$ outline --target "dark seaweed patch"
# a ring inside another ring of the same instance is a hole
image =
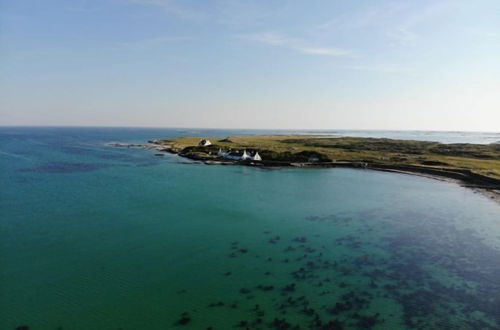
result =
[[[191,322],[191,318],[187,312],[183,312],[179,320],[174,324],[178,325],[185,325]]]
[[[399,317],[403,329],[438,329],[460,327],[464,329],[498,329],[500,304],[500,252],[482,242],[472,230],[458,230],[448,221],[430,216],[420,221],[414,220],[401,221],[403,216],[419,218],[416,214],[405,213],[382,217],[376,214],[369,215],[378,219],[376,224],[367,225],[369,219],[357,216],[327,217],[341,226],[351,221],[353,230],[327,238],[316,244],[315,236],[279,236],[275,233],[261,239],[269,253],[256,255],[252,252],[260,250],[244,243],[232,242],[229,247],[231,257],[246,258],[253,256],[260,259],[260,267],[272,266],[283,267],[273,269],[273,277],[268,269],[258,269],[266,280],[251,284],[239,290],[239,300],[207,302],[207,308],[216,313],[246,312],[239,321],[235,320],[233,327],[246,329],[382,329],[387,321],[386,317]],[[399,305],[401,309],[394,313],[376,312],[380,298]],[[191,315],[182,314],[176,325],[183,325],[191,322]],[[271,308],[256,305],[253,309],[247,305],[259,301],[271,302]],[[231,276],[231,265],[227,268],[218,270],[218,276]],[[450,281],[439,277],[440,271],[454,279]],[[227,279],[235,282],[239,277],[233,275]],[[291,245],[280,246],[279,242],[287,242]]]
[[[383,279],[390,284],[383,285],[386,293],[393,297],[403,308],[405,325],[410,328],[437,328],[458,326],[474,329],[494,329],[500,322],[500,252],[482,242],[472,230],[457,230],[448,220],[426,216],[424,221],[409,221],[395,233],[385,238],[382,245],[391,256],[384,261],[386,270],[374,270],[367,274],[373,279]],[[437,267],[456,279],[453,285],[438,280],[429,274],[428,267]],[[479,319],[472,316],[472,312],[482,312],[486,318]],[[416,214],[407,214],[411,217],[416,217]],[[461,315],[452,318],[449,315]],[[395,220],[400,218],[395,216]]]
[[[309,216],[305,218],[307,221],[314,222],[330,222],[335,223],[341,225],[349,225],[350,222],[354,220],[352,217],[341,216],[337,215],[330,215],[326,216]]]
[[[274,286],[272,285],[264,285],[260,284],[262,285],[258,285],[256,288],[262,291],[272,291],[274,290]]]

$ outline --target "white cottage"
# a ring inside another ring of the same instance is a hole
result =
[[[199,141],[198,146],[209,146],[213,144],[207,139],[203,139]]]
[[[239,151],[230,151],[232,150],[225,151],[221,149],[220,148],[217,154],[217,155],[222,158],[226,159],[235,160],[245,160],[262,161],[262,159],[260,155],[259,155],[257,151],[253,156],[245,150],[244,150],[242,154],[239,153]]]
[[[252,160],[252,158],[246,151],[245,149],[242,156],[241,155],[241,160]]]

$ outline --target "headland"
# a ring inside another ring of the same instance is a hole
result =
[[[252,135],[250,136],[233,136],[222,138],[188,137],[150,140],[147,146],[160,152],[167,152],[208,164],[256,166],[263,167],[300,167],[304,168],[349,167],[414,174],[458,182],[465,186],[486,191],[491,199],[500,200],[500,144],[471,144],[467,143],[449,144],[427,141],[400,140],[381,138],[337,137],[302,135]]]

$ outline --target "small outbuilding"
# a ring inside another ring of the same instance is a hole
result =
[[[241,155],[240,155],[238,150],[234,150],[236,151],[228,151],[227,153],[223,154],[223,158],[233,160],[240,160],[242,159]]]
[[[207,139],[203,139],[199,141],[198,146],[209,146],[213,144]]]

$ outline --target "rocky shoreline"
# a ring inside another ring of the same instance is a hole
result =
[[[401,165],[372,162],[348,161],[312,162],[299,162],[264,160],[260,161],[246,160],[231,160],[223,159],[215,155],[186,151],[185,148],[176,148],[171,144],[166,144],[157,140],[151,140],[144,144],[108,143],[108,146],[122,148],[140,148],[157,151],[154,156],[162,156],[166,153],[175,154],[181,157],[200,162],[207,165],[231,165],[248,166],[264,168],[334,168],[338,167],[349,168],[364,169],[398,173],[416,175],[449,182],[453,182],[465,187],[470,188],[487,196],[487,197],[500,203],[500,180],[490,177],[475,173],[467,169],[460,169],[441,167],[442,168],[434,167],[411,165]]]

